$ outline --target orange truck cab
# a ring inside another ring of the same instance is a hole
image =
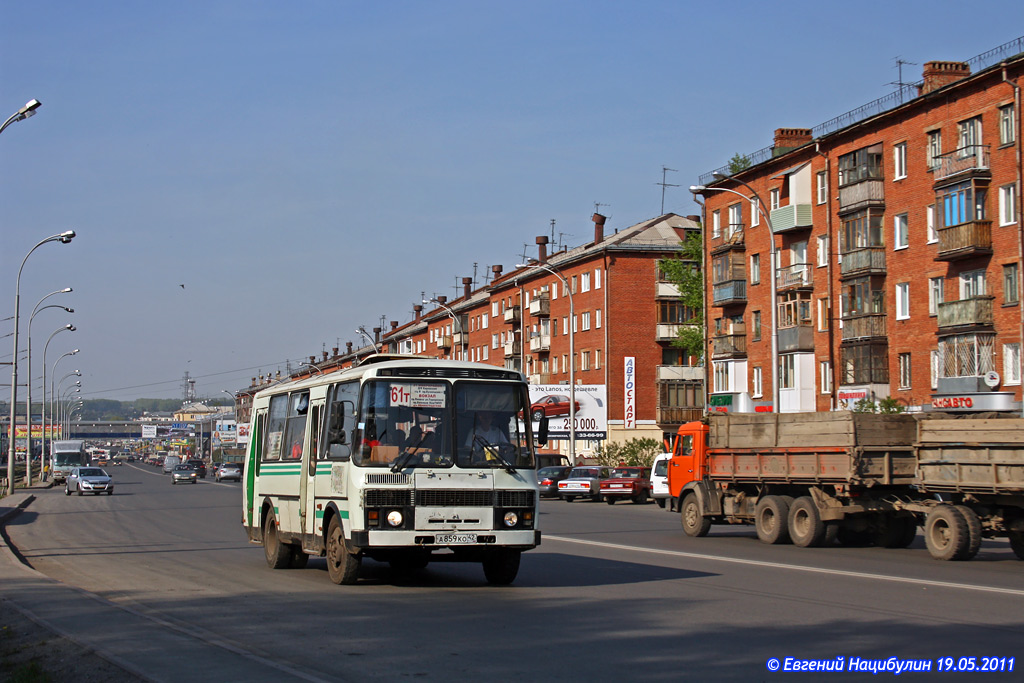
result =
[[[671,510],[678,510],[680,501],[691,491],[696,491],[698,496],[707,493],[702,483],[705,477],[706,469],[709,427],[701,422],[690,422],[679,427],[672,446],[672,456],[668,470],[668,481]]]

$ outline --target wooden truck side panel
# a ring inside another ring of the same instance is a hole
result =
[[[814,484],[846,484],[858,486],[903,485],[914,483],[917,465],[913,448],[909,445],[900,447],[878,448],[785,448],[760,450],[748,449],[712,449],[707,456],[707,473],[712,481]]]
[[[1024,419],[1017,418],[995,419],[954,419],[924,418],[918,422],[917,449],[919,482],[923,489],[933,492],[989,493],[1024,493]]]

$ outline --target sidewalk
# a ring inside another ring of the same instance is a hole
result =
[[[0,598],[5,607],[9,605],[33,622],[95,654],[130,674],[147,681],[240,681],[321,680],[233,647],[207,641],[177,625],[112,602],[100,596],[52,579],[21,563],[13,550],[7,544],[6,533],[0,533]],[[30,491],[21,491],[0,500],[0,532],[7,522],[35,500],[35,495]]]

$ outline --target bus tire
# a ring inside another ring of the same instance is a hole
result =
[[[961,513],[967,525],[969,540],[964,559],[967,560],[971,559],[976,555],[980,548],[983,536],[981,522],[978,516],[970,507],[963,505],[956,505],[955,509]]]
[[[711,528],[711,520],[703,515],[699,501],[697,497],[694,493],[688,493],[684,499],[681,508],[681,521],[684,532],[689,536],[694,537],[705,537]]]
[[[962,514],[953,505],[943,504],[934,507],[928,514],[925,522],[924,533],[927,548],[934,559],[943,560],[961,560],[965,558],[970,542],[968,525]]]
[[[302,549],[298,547],[292,546],[291,549],[292,550],[288,565],[288,569],[302,569],[307,566],[309,555],[302,551]]]
[[[768,495],[760,500],[755,509],[755,526],[758,537],[762,542],[770,544],[782,544],[790,540],[788,526],[789,503],[781,496],[775,495]]]
[[[1012,550],[1018,559],[1024,560],[1024,531],[1018,530],[1012,530],[1008,532],[1008,538],[1010,546]]]
[[[342,527],[339,518],[336,514],[331,519],[328,529],[326,541],[326,551],[327,567],[330,580],[334,583],[340,585],[351,585],[356,583],[358,579],[361,561],[360,557],[350,553],[346,544]]]
[[[499,548],[490,551],[484,558],[482,562],[483,570],[488,583],[495,585],[509,585],[514,581],[518,573],[521,557],[521,551]]]
[[[788,528],[793,544],[799,547],[817,547],[822,545],[826,536],[826,527],[814,502],[809,496],[801,496],[795,500],[790,509],[788,517]]]
[[[266,560],[269,567],[273,569],[283,569],[289,566],[292,556],[292,551],[290,546],[281,543],[278,532],[278,527],[272,510],[268,508],[264,521],[262,537]]]

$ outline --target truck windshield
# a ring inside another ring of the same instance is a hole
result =
[[[54,464],[57,466],[78,465],[82,463],[81,453],[76,451],[77,452],[62,452],[54,454]]]

